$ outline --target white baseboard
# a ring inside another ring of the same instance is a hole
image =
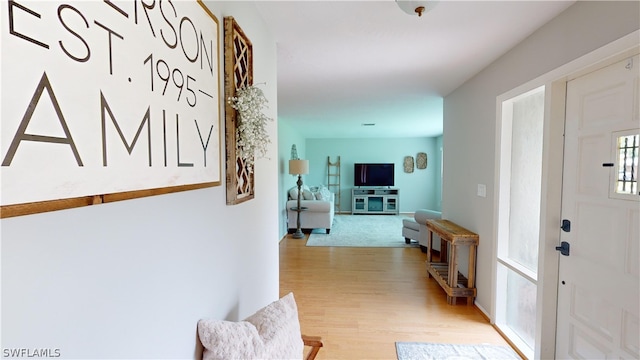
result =
[[[485,309],[474,300],[474,304],[484,315],[487,319],[489,319],[490,324],[494,324],[495,322],[494,320]]]

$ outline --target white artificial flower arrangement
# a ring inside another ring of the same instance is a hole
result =
[[[236,96],[229,98],[230,106],[238,112],[238,125],[236,131],[236,145],[237,155],[246,160],[245,163],[249,172],[253,173],[254,158],[264,158],[267,152],[267,146],[270,142],[266,129],[267,122],[273,120],[262,113],[262,109],[266,107],[267,101],[262,90],[254,86],[237,88]]]

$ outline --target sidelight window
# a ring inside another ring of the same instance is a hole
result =
[[[500,151],[500,172],[497,249],[496,286],[495,290],[496,308],[495,326],[527,357],[533,359],[536,339],[537,298],[538,282],[538,255],[540,236],[540,214],[541,210],[543,135],[545,88],[541,87],[502,102],[501,140]]]

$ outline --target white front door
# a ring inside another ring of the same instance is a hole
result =
[[[567,85],[567,92],[562,211],[562,219],[567,220],[567,227],[561,231],[560,240],[570,245],[568,256],[560,256],[558,295],[556,358],[597,359],[640,359],[640,332],[639,327],[640,309],[640,252],[640,198],[637,187],[639,107],[639,78],[640,60],[637,56],[614,64],[572,80]]]

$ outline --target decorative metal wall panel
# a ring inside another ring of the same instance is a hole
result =
[[[252,44],[233,17],[224,17],[224,42],[225,46],[224,53],[224,67],[225,99],[235,96],[237,88],[253,85],[253,59]],[[236,132],[238,118],[236,110],[235,111],[226,100],[225,105],[225,132],[226,154],[226,176],[227,204],[232,206],[254,198],[255,183],[254,182],[255,174],[249,171],[244,159],[237,155],[237,136]]]

